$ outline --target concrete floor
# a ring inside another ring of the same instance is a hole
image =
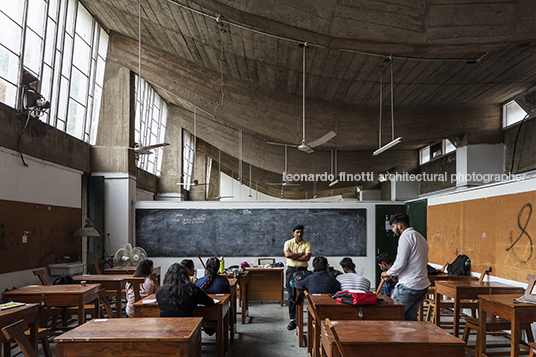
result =
[[[288,310],[286,306],[282,307],[276,302],[269,302],[265,303],[257,302],[252,302],[250,305],[250,316],[247,320],[245,325],[242,326],[240,316],[238,319],[237,332],[234,345],[230,345],[228,357],[291,357],[307,356],[307,347],[298,348],[298,341],[295,331],[288,331],[286,327],[288,323]],[[488,343],[493,342],[509,343],[510,340],[502,336],[488,336]],[[215,342],[215,338],[202,333],[202,342]],[[203,346],[203,357],[215,356],[205,352],[216,347],[210,346]],[[475,334],[470,337],[470,344],[474,345],[475,341]],[[41,346],[39,349],[39,357],[44,356]],[[55,356],[55,345],[51,343],[52,352]],[[16,356],[18,349],[12,352],[12,356]],[[509,349],[503,349],[498,351],[508,351]],[[472,356],[466,353],[466,357]],[[18,357],[23,355],[19,352]],[[448,321],[448,317],[443,320]],[[447,331],[452,332],[448,328]]]

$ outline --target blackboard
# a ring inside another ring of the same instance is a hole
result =
[[[366,209],[136,209],[136,245],[145,249],[150,257],[180,257],[201,255],[206,256],[283,256],[284,241],[292,238],[292,228],[299,223],[305,226],[305,239],[311,242],[313,249],[313,256],[365,256],[367,239],[366,232]]]

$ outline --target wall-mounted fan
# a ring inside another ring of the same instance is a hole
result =
[[[302,112],[303,136],[301,145],[290,145],[281,143],[273,142],[267,142],[268,144],[277,145],[283,145],[293,147],[297,147],[301,151],[308,153],[312,153],[314,152],[313,148],[324,144],[333,138],[337,135],[334,131],[330,131],[319,138],[310,142],[306,142],[305,107],[305,61],[306,59],[305,52],[308,45],[305,41],[305,43],[299,45],[303,47],[303,59],[302,98]]]
[[[114,266],[137,266],[140,261],[147,258],[147,253],[143,248],[139,247],[132,247],[130,243],[127,243],[124,247],[119,249],[115,254],[113,258]]]

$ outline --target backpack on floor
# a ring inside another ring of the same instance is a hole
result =
[[[458,255],[454,261],[450,264],[448,265],[447,269],[447,273],[452,274],[461,275],[465,275],[467,276],[471,274],[471,262],[468,256],[466,255]]]

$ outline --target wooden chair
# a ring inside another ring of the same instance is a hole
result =
[[[313,317],[314,321],[312,322],[315,327],[315,329],[320,327],[319,325],[321,323],[318,314],[316,310],[309,294],[307,291],[304,291],[305,297],[307,299],[308,305],[308,309]],[[316,355],[322,356],[321,346],[319,351],[313,351],[313,354]],[[308,344],[313,342],[309,337],[308,342]],[[310,335],[312,336],[312,332]],[[318,325],[316,325],[314,324],[318,324]]]
[[[101,275],[102,273],[100,269],[99,262],[99,260],[89,260],[90,264],[92,264],[96,272],[96,274]]]
[[[105,311],[109,318],[114,318],[115,316],[108,299],[107,294],[105,289],[101,289],[96,292],[95,293],[98,300],[100,312],[99,310],[100,316],[101,317],[105,316],[103,315]],[[103,310],[104,307],[104,312]]]
[[[50,347],[48,339],[48,328],[38,328],[37,335],[38,342],[42,344],[44,353],[46,357],[52,357],[52,353]],[[17,345],[15,340],[7,338],[2,334],[0,334],[0,343],[4,344],[4,356],[9,357],[11,354],[11,349],[15,348]],[[30,334],[30,329],[25,329],[24,333],[29,340]],[[15,344],[12,348],[11,344]]]
[[[160,286],[161,285],[159,285],[156,273],[155,274],[154,272],[150,274],[149,277],[154,284],[157,290]]]
[[[37,276],[38,276],[39,279],[41,283],[41,285],[48,285],[48,284],[45,279],[44,276],[45,273],[43,269],[35,269],[37,270],[33,270],[33,274]]]
[[[132,286],[135,296],[135,302],[141,300],[140,291],[140,286],[144,283],[145,279],[146,278],[140,277],[131,277],[126,279],[127,283],[128,283]]]
[[[4,336],[7,340],[14,340],[20,348],[25,357],[38,357],[37,351],[33,347],[30,342],[28,337],[25,333],[26,330],[28,330],[28,324],[23,320],[18,321],[1,329]],[[48,349],[50,353],[50,346]],[[48,355],[51,356],[51,353]],[[48,345],[48,339],[47,342]]]
[[[478,308],[478,300],[463,300],[459,302],[462,309],[471,309],[472,317],[476,318],[476,312]],[[426,321],[430,321],[430,317],[433,316],[433,312],[436,308],[436,304],[435,299],[426,298],[428,305],[428,311],[426,317]],[[492,271],[492,266],[484,266],[483,271],[478,280],[479,282],[483,281],[486,276]],[[441,301],[442,308],[453,308],[455,302],[448,300]]]
[[[533,342],[529,342],[529,344],[530,352],[529,357],[535,357],[536,355],[536,343]]]
[[[466,344],[465,349],[466,352],[474,356],[476,353],[476,348],[479,344],[478,333],[477,336],[476,345],[468,345],[469,336],[472,330],[478,331],[479,327],[479,319],[467,316],[465,318],[466,322],[462,338]],[[486,316],[486,332],[492,332],[506,330],[510,330],[512,324],[508,320],[494,316]],[[525,323],[520,325],[522,331],[525,331],[529,345],[534,345],[534,338],[530,323]],[[536,276],[528,274],[526,278],[529,280],[528,286],[525,294],[531,294],[536,282]],[[510,347],[510,343],[499,343],[495,344],[487,344],[486,348],[506,348]],[[520,344],[521,349],[525,350],[529,347]],[[501,355],[501,352],[494,352],[493,355]],[[509,355],[511,352],[505,352],[505,355]],[[533,354],[531,346],[530,350],[531,355]],[[506,337],[510,334],[504,333]]]
[[[339,338],[334,326],[329,319],[330,318],[326,318],[325,320],[328,325],[329,328],[332,333],[337,347],[339,351],[341,357],[345,357],[345,355],[342,344]]]
[[[380,291],[383,286],[388,280],[390,278],[382,278],[376,290],[375,294],[378,296],[379,296]]]

